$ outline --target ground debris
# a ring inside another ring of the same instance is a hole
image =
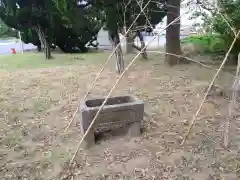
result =
[[[100,68],[99,64],[80,61],[81,65],[75,65],[64,67],[57,67],[27,70],[7,71],[1,72],[0,83],[0,118],[6,118],[0,122],[1,127],[0,136],[0,178],[8,180],[27,179],[31,180],[40,179],[48,180],[59,179],[70,180],[74,179],[89,180],[127,180],[131,179],[154,180],[210,180],[219,178],[232,179],[240,167],[240,157],[234,145],[227,149],[222,149],[219,143],[221,136],[221,125],[224,120],[224,111],[228,102],[225,98],[226,93],[225,89],[219,86],[214,86],[209,96],[215,98],[209,98],[194,127],[185,147],[179,145],[206,89],[213,70],[202,68],[193,64],[183,65],[173,68],[167,67],[160,61],[158,56],[156,62],[154,59],[148,62],[139,61],[131,70],[118,86],[113,95],[134,94],[146,102],[145,108],[147,116],[144,117],[142,132],[142,136],[132,139],[126,136],[112,136],[106,139],[100,139],[99,143],[91,149],[79,152],[72,167],[68,167],[69,162],[81,137],[79,128],[74,122],[67,134],[62,134],[62,130],[66,127],[73,112],[78,106],[78,99],[83,97],[87,87],[91,87],[91,82],[95,77]],[[118,76],[108,69],[103,72],[102,77],[97,83],[92,95],[105,96]],[[227,74],[223,72],[224,82],[230,82]],[[8,112],[6,117],[3,112]]]

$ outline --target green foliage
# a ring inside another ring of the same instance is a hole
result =
[[[133,25],[131,29],[135,30],[140,28],[140,31],[145,31],[146,26],[154,26],[160,22],[162,21],[162,20],[166,15],[166,13],[165,0],[162,0],[158,2],[158,3],[147,0],[140,1],[116,0],[115,1],[111,0],[104,0],[104,6],[107,17],[107,26],[111,26],[116,22],[119,29],[123,28],[125,25],[128,29],[132,23]],[[140,13],[143,8],[144,13]],[[146,17],[147,15],[147,17],[149,21],[147,21]]]
[[[188,44],[190,43],[197,46],[200,49],[201,53],[221,53],[225,51],[226,47],[225,41],[222,39],[220,35],[216,34],[204,34],[206,35],[199,36],[193,35],[195,36],[190,36],[182,40],[182,44]]]
[[[17,37],[17,31],[14,30],[5,25],[5,24],[0,18],[0,38],[16,37]]]
[[[217,14],[213,17],[212,22],[213,31],[214,31],[222,35],[222,39],[224,40],[225,46],[225,51],[227,51],[231,44],[234,38],[234,34],[233,29],[236,33],[240,28],[240,1],[238,0],[218,0],[218,4],[220,8],[220,13],[215,13]],[[235,44],[231,53],[235,55],[239,53],[240,51],[240,40],[239,37]],[[226,19],[229,22],[227,23],[226,24]],[[224,15],[225,21],[223,18]]]
[[[218,9],[216,6],[206,6],[207,3],[204,4],[206,5],[200,4],[204,10],[205,11],[198,11],[195,16],[195,18],[197,14],[202,16],[203,18],[202,19],[204,22],[203,26],[207,28],[204,29],[208,32],[211,32],[216,33],[222,35],[219,37],[222,41],[217,41],[217,44],[213,46],[216,50],[220,49],[224,51],[224,52],[228,51],[229,48],[235,36],[233,30],[237,33],[240,28],[240,1],[238,0],[217,0]],[[238,38],[231,52],[232,54],[236,56],[240,51],[240,38]],[[214,42],[217,40],[213,40]]]
[[[32,43],[34,45],[38,47],[41,47],[41,41],[40,43],[39,38],[36,32],[37,31],[35,31],[31,29],[24,29],[24,31],[23,29],[21,33],[22,39],[22,41],[28,44],[28,43]]]
[[[134,22],[135,22],[131,29],[135,30],[141,27],[141,31],[145,30],[146,25],[151,25],[146,20],[145,15],[146,14],[152,25],[156,25],[166,14],[164,4],[166,0],[162,0],[157,3],[146,0],[141,1],[143,9],[146,4],[148,8],[144,9],[145,13],[144,15],[142,12],[136,21],[134,20],[141,11],[137,1],[119,0],[39,0],[0,0],[0,17],[8,27],[13,28],[21,32],[24,42],[31,43],[37,46],[44,42],[50,45],[57,46],[65,52],[87,52],[85,45],[94,41],[97,37],[97,35],[102,26],[106,25],[106,26],[113,36],[116,36],[118,31],[123,29],[124,26],[129,27]]]
[[[67,1],[65,0],[56,0],[56,6],[59,11],[63,13],[67,13]]]
[[[13,132],[15,133],[7,134],[9,135],[5,138],[3,143],[10,149],[16,147],[16,146],[20,146],[20,141],[21,143],[22,138],[21,134],[18,132]]]
[[[79,7],[76,1],[66,0],[55,0],[57,1],[45,0],[0,0],[0,16],[3,20],[9,27],[14,28],[20,31],[23,37],[23,41],[27,43],[31,43],[41,48],[40,37],[39,28],[41,28],[43,33],[43,37],[45,37],[47,42],[50,46],[57,46],[65,52],[85,52],[88,50],[85,46],[88,42],[96,39],[97,34],[101,27],[101,21],[100,21],[102,13],[98,9],[94,7],[87,8]]]
[[[108,54],[104,53],[90,53],[72,54],[54,53],[54,58],[49,61],[43,61],[42,56],[41,54],[37,53],[32,53],[28,52],[30,53],[24,53],[23,55],[19,53],[15,55],[8,56],[10,55],[1,55],[0,58],[0,69],[3,70],[14,71],[20,69],[28,69],[45,68],[60,67],[62,66],[77,65],[79,66],[89,64],[89,63],[101,65],[108,56]]]

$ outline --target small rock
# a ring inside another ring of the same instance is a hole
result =
[[[185,125],[188,125],[188,120],[183,120],[183,124]]]
[[[197,168],[193,168],[193,171],[196,172],[197,172]]]
[[[220,166],[219,169],[222,173],[224,170],[224,168]]]

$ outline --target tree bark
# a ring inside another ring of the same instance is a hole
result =
[[[134,38],[133,40],[131,36],[126,36],[126,54],[134,53],[133,52],[134,49],[133,48],[134,42]]]
[[[115,53],[116,59],[116,69],[119,74],[123,72],[124,70],[124,63],[122,50],[121,45],[117,45],[120,43],[119,32],[119,27],[117,21],[119,15],[118,12],[118,8],[117,4],[115,0],[103,0],[106,17],[106,24],[108,29],[108,33],[110,41],[111,42],[114,49],[116,49]]]
[[[146,59],[147,59],[147,55],[145,45],[146,47],[144,39],[140,31],[138,29],[137,31],[137,36],[139,37],[141,44],[141,53],[143,58]]]
[[[133,37],[132,33],[129,32],[127,35],[127,31],[128,27],[124,26],[123,28],[120,28],[120,32],[126,37],[126,41],[125,54],[128,54],[133,53],[134,49],[134,40],[136,36]]]
[[[47,59],[51,59],[52,58],[51,55],[51,50],[48,42],[45,36],[45,58]]]
[[[40,25],[38,23],[37,27],[34,28],[39,38],[39,40],[41,44],[41,48],[44,49],[45,47],[45,46],[42,35],[41,31],[42,33]]]
[[[180,36],[180,20],[178,20],[167,28],[166,31],[166,52],[178,55],[181,55]],[[171,23],[173,21],[178,17],[180,16],[180,0],[168,0],[167,3],[168,7],[167,5],[168,12],[167,10],[167,25]],[[178,64],[180,60],[180,58],[172,55],[166,54],[165,57],[165,63],[171,66]]]
[[[37,45],[37,51],[40,52],[41,52],[42,47],[41,46],[40,44],[38,47]]]
[[[121,45],[118,45],[120,42],[119,34],[117,33],[113,33],[109,32],[109,37],[110,41],[112,44],[113,49],[117,48],[116,49],[115,53],[116,59],[116,70],[118,74],[121,74],[124,70],[124,63],[123,54],[122,50]]]
[[[39,37],[40,43],[41,41],[41,46],[45,51],[45,57],[46,59],[50,59],[52,58],[51,55],[51,50],[47,39],[43,30],[39,24],[38,24],[36,28],[35,29]]]
[[[144,59],[147,59],[147,55],[145,45],[146,47],[144,39],[140,31],[139,30],[136,32],[136,36],[139,38],[141,45],[140,49],[138,46],[134,45],[134,48],[138,50],[139,51],[141,51],[141,54]]]

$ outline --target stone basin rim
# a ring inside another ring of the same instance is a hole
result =
[[[105,104],[103,107],[103,109],[106,109],[116,107],[120,107],[131,106],[139,104],[144,104],[142,100],[138,99],[136,96],[132,95],[125,95],[121,96],[112,96],[108,98],[108,102],[110,100],[114,101],[115,99],[117,100],[125,98],[129,99],[129,101],[127,102],[112,104]],[[95,97],[97,98],[92,97],[85,100],[83,99],[80,104],[81,109],[84,110],[99,109],[102,104],[102,103],[105,99],[105,97]],[[99,101],[101,102],[100,105],[94,106],[88,106],[87,103],[91,101]]]

